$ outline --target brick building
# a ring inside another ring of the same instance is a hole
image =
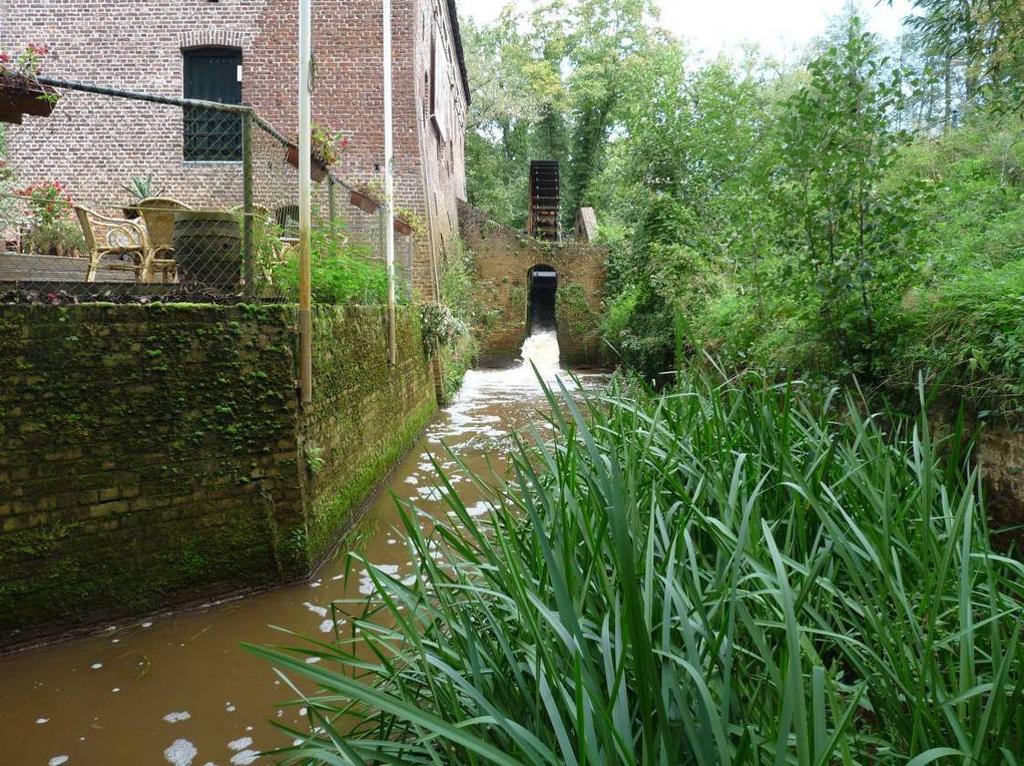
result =
[[[13,51],[30,42],[45,43],[54,51],[43,72],[47,76],[155,95],[247,103],[284,136],[294,137],[297,126],[297,2],[287,0],[0,0],[0,48]],[[8,132],[9,160],[21,183],[62,180],[75,196],[108,210],[126,202],[122,187],[133,177],[151,174],[166,194],[191,204],[226,204],[240,200],[240,159],[231,146],[197,148],[187,114],[180,108],[68,91],[48,119],[31,118]],[[457,201],[465,197],[464,136],[469,92],[454,0],[393,0],[393,56],[396,177],[396,205],[419,214],[428,225],[418,239],[413,274],[415,288],[424,296],[434,295],[437,257],[458,234]],[[315,120],[350,136],[350,146],[336,172],[357,183],[379,179],[383,165],[382,24],[380,0],[314,0]],[[297,177],[279,169],[280,148],[261,145],[255,136],[257,203],[270,204],[289,195]]]

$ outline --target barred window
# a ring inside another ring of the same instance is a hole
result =
[[[183,52],[184,98],[231,104],[241,104],[241,72],[242,54],[238,48],[194,48]],[[187,107],[184,111],[184,159],[188,161],[240,161],[242,157],[242,124],[241,115],[209,109]]]

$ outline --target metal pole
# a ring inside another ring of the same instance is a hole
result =
[[[329,220],[332,225],[336,222],[337,216],[336,183],[332,175],[328,174],[327,178],[328,192],[328,206]]]
[[[311,0],[299,0],[299,215],[299,306],[298,313],[300,342],[299,363],[301,402],[305,405],[312,403],[311,274],[310,237],[311,219]]]
[[[384,122],[385,134],[384,138],[385,150],[385,202],[386,206],[385,237],[386,248],[388,356],[389,364],[394,365],[397,359],[396,344],[395,271],[394,198],[393,110],[392,105],[392,24],[391,0],[383,0],[383,36],[384,58],[383,64],[384,78]]]
[[[250,296],[254,295],[255,291],[253,200],[253,159],[252,136],[252,112],[247,112],[242,115],[242,141],[243,203],[243,219],[242,224],[243,246],[243,275],[245,286],[245,293]]]

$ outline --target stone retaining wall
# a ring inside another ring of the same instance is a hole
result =
[[[0,647],[86,625],[297,578],[307,574],[351,522],[350,515],[434,410],[433,384],[412,311],[400,316],[401,362],[393,371],[385,363],[383,311],[376,309],[323,309],[316,314],[314,405],[304,415],[297,406],[294,309],[286,306],[130,305],[95,304],[76,306],[0,306]]]

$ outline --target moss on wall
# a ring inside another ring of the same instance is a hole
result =
[[[396,327],[397,363],[393,369],[388,363],[386,344],[386,318],[382,307],[335,307],[321,306],[314,313],[314,403],[305,416],[301,427],[305,447],[317,450],[321,463],[316,471],[307,471],[307,492],[309,496],[308,549],[314,562],[326,555],[340,532],[351,525],[353,512],[389,470],[437,408],[430,363],[424,351],[417,311],[407,306],[399,309]]]
[[[249,587],[289,580],[306,574],[351,522],[351,512],[386,473],[436,409],[434,388],[414,311],[403,311],[398,322],[399,365],[388,368],[384,314],[379,308],[320,307],[315,314],[314,405],[303,414],[296,403],[295,308],[286,306],[138,305],[91,304],[78,306],[0,306],[0,365],[5,371],[0,388],[0,646],[98,621],[131,615]]]
[[[283,549],[278,542],[304,523],[297,469],[294,381],[294,312],[286,307],[91,304],[78,306],[5,306],[0,309],[0,364],[5,370],[0,395],[0,642],[116,616],[152,610],[189,598],[221,593],[296,575],[305,570],[309,558]]]

